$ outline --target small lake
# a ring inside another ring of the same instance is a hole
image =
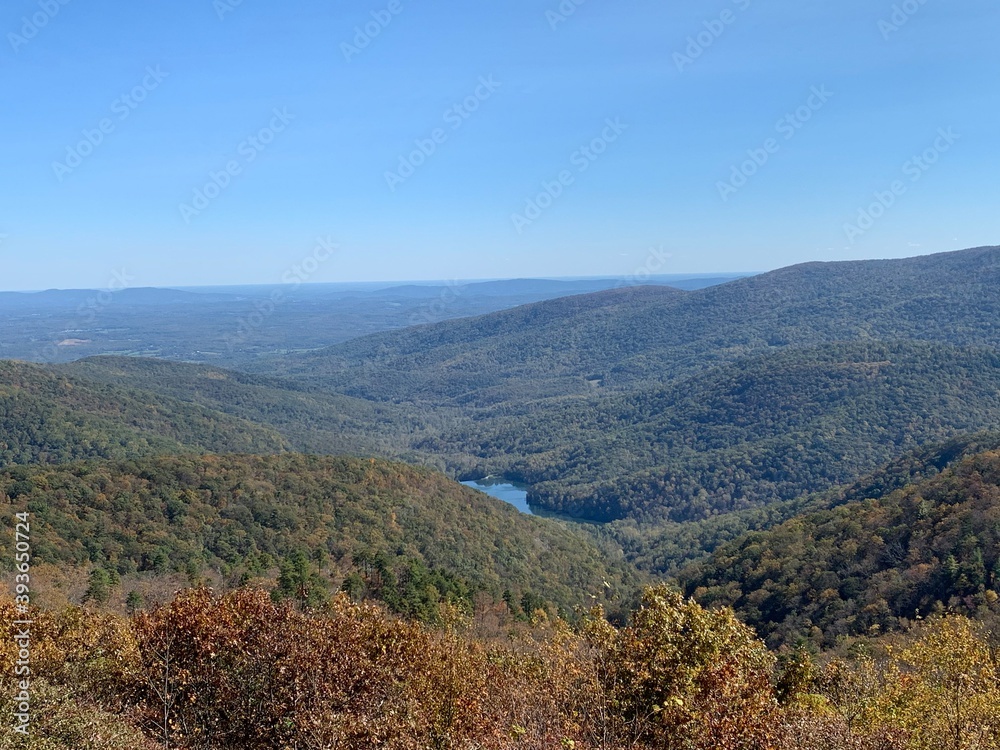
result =
[[[534,515],[527,502],[527,491],[526,487],[508,482],[502,479],[485,478],[480,480],[462,482],[463,485],[476,489],[516,507],[520,512],[530,515]]]

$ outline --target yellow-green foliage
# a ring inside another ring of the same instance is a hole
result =
[[[997,658],[983,630],[959,616],[932,619],[893,644],[875,643],[869,656],[825,661],[802,650],[783,658],[775,688],[775,657],[729,610],[709,611],[663,587],[648,589],[629,626],[617,629],[595,615],[577,632],[541,613],[533,627],[486,636],[456,609],[441,616],[447,627],[431,628],[340,596],[308,614],[252,588],[217,597],[204,589],[182,592],[166,606],[127,619],[80,609],[32,613],[32,735],[28,741],[0,728],[0,748],[127,750],[167,747],[177,750],[271,750],[275,748],[358,750],[553,750],[1000,750],[1000,693]],[[0,658],[8,671],[15,657],[9,637],[0,644]],[[0,602],[0,615],[8,625],[16,618],[12,604]],[[8,680],[3,698],[13,698]]]
[[[996,653],[985,640],[981,628],[967,618],[953,616],[933,620],[917,641],[899,653],[893,660],[886,692],[879,705],[878,721],[897,723],[911,733],[911,747],[923,750],[992,750],[1000,747],[1000,676]]]
[[[662,586],[647,590],[630,626],[617,631],[601,619],[590,624],[591,639],[599,649],[598,670],[623,742],[645,741],[652,746],[667,748],[754,748],[767,746],[773,739],[779,723],[771,682],[774,658],[749,628],[738,621],[731,610],[712,612]]]

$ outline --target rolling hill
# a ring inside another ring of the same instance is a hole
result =
[[[771,530],[753,533],[720,547],[708,560],[687,566],[679,575],[684,590],[706,604],[730,605],[774,645],[806,639],[823,648],[835,645],[841,638],[878,634],[899,629],[917,617],[951,610],[991,620],[1000,612],[1000,452],[995,449],[956,460],[943,471],[883,495],[797,516]],[[862,496],[878,486],[900,484],[915,464],[911,460],[885,472],[873,483],[861,483],[847,495]],[[945,459],[960,443],[937,453],[921,473],[932,474],[936,463]]]
[[[47,368],[23,363],[0,361],[0,467],[12,464],[57,463],[87,458],[122,458],[161,453],[224,452],[276,453],[286,449],[287,443],[277,432],[265,426],[162,395],[59,374]]]
[[[305,387],[295,382],[208,366],[142,358],[101,356],[53,367],[55,371],[99,383],[155,392],[176,400],[265,426],[281,434],[291,448],[297,452],[362,456],[415,457],[409,446],[427,437],[441,421],[430,414],[391,404],[375,403]]]
[[[907,259],[804,264],[691,292],[655,286],[630,287],[546,301],[488,315],[368,336],[315,352],[263,361],[249,366],[272,375],[289,375],[341,393],[379,400],[486,406],[502,401],[585,393],[597,386],[608,389],[633,388],[642,383],[665,381],[755,353],[835,342],[910,340],[994,348],[1000,341],[1000,247],[989,247]]]
[[[0,473],[0,500],[10,513],[27,509],[32,515],[33,561],[69,567],[96,564],[122,575],[212,570],[236,581],[242,573],[259,574],[302,551],[315,560],[323,560],[331,583],[339,585],[349,571],[380,577],[397,576],[400,596],[409,583],[419,587],[409,594],[414,602],[448,593],[449,587],[469,605],[475,591],[485,591],[497,599],[508,589],[520,600],[526,593],[541,598],[565,612],[600,600],[614,607],[628,604],[639,579],[581,531],[563,523],[522,515],[511,507],[428,470],[383,461],[285,454],[276,456],[166,456],[43,467],[11,467]]]

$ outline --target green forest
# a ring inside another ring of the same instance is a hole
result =
[[[962,613],[995,625],[1000,597],[1000,452],[993,451],[966,458],[937,476],[904,487],[879,498],[852,502],[826,510],[803,514],[767,531],[754,533],[719,547],[709,559],[682,570],[680,578],[685,590],[705,604],[720,603],[738,608],[744,620],[774,643],[794,643],[804,639],[821,648],[834,646],[844,637],[899,630],[920,617],[947,612]]]
[[[306,601],[322,601],[341,588],[361,596],[370,594],[406,614],[434,611],[444,601],[470,612],[477,594],[538,603],[527,611],[541,608],[570,619],[575,608],[599,603],[616,608],[630,604],[637,592],[638,576],[602,550],[582,530],[526,516],[431,471],[382,461],[284,454],[277,456],[158,457],[120,462],[91,462],[51,467],[12,467],[0,473],[0,498],[6,498],[8,516],[25,508],[33,517],[36,536],[35,561],[104,571],[117,581],[120,597],[132,581],[179,572],[195,583],[211,573],[231,588],[296,566],[317,590]]]
[[[690,292],[655,286],[613,289],[353,339],[327,349],[253,357],[240,372],[200,364],[109,355],[52,366],[0,360],[0,502],[5,550],[15,549],[17,517],[30,518],[33,737],[29,743],[3,724],[0,747],[89,750],[275,748],[433,750],[793,750],[989,750],[1000,747],[1000,362],[997,352],[1000,248],[980,249],[902,261],[808,264]],[[16,582],[23,562],[5,553],[0,571],[10,583],[0,603],[10,635],[0,646],[8,670],[18,660]],[[458,483],[487,476],[526,484],[532,516]],[[3,682],[4,699],[17,704],[16,683]]]

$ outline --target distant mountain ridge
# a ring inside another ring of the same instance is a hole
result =
[[[107,290],[49,290],[37,292],[0,292],[0,308],[72,308],[80,306],[106,306],[112,302],[118,305],[131,306],[144,306],[186,304],[196,304],[234,300],[233,296],[222,294],[201,294],[166,288],[146,287],[127,287]]]
[[[508,381],[550,381],[552,394],[586,392],[586,382],[600,381],[604,387],[633,387],[636,383],[665,380],[755,352],[844,341],[914,340],[989,347],[1000,345],[1000,246],[899,260],[808,263],[688,293],[649,285],[551,300],[483,316],[364,337],[317,352],[290,356],[249,366],[258,370],[310,380],[344,393],[379,400],[475,403],[477,390],[487,390]]]
[[[326,297],[364,296],[371,298],[403,298],[432,299],[449,294],[463,294],[547,299],[614,289],[623,286],[668,284],[683,289],[700,289],[742,278],[748,274],[690,275],[651,276],[643,281],[613,277],[578,279],[521,278],[484,281],[458,281],[447,284],[352,284],[329,285],[322,284],[197,287],[133,287],[125,284],[111,289],[54,289],[24,292],[0,291],[0,308],[35,307],[70,307],[86,303],[99,295],[103,298],[109,295],[117,303],[125,305],[167,305],[193,303],[229,302],[250,298],[268,299],[275,291],[282,291],[285,296],[314,300]]]
[[[610,278],[574,280],[518,279],[504,281],[395,285],[307,283],[173,289],[118,288],[103,290],[54,290],[36,293],[0,293],[0,359],[21,359],[29,361],[66,362],[99,355],[155,357],[177,361],[193,361],[228,367],[240,366],[260,357],[319,349],[363,335],[487,313],[572,294],[614,288],[631,280]],[[728,281],[729,277],[677,279],[679,284],[698,288]]]

